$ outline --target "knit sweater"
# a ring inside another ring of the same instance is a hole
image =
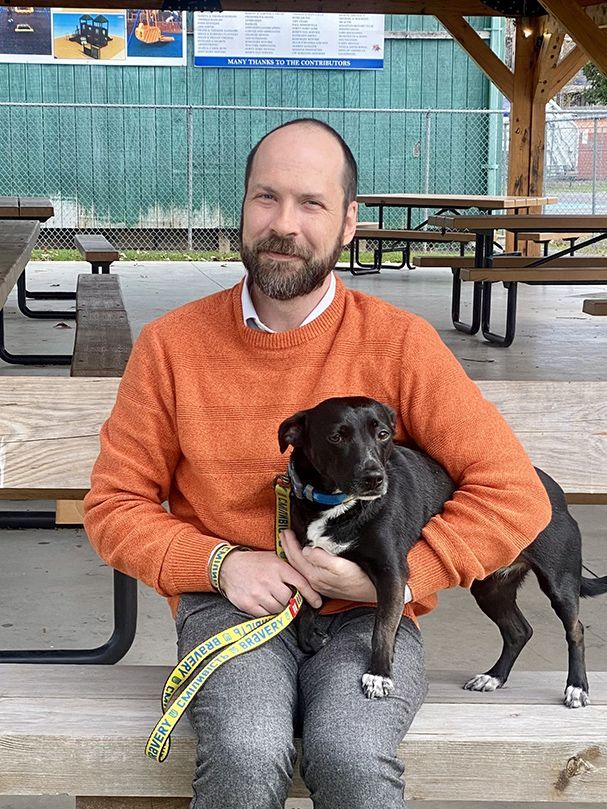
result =
[[[178,308],[146,326],[134,346],[111,415],[101,429],[101,451],[93,470],[91,489],[85,500],[85,527],[92,545],[109,565],[148,584],[169,599],[174,614],[180,593],[212,590],[207,571],[208,556],[220,539],[262,550],[274,550],[274,476],[286,470],[287,459],[278,451],[277,428],[285,418],[330,396],[365,395],[388,404],[397,411],[396,442],[422,449],[441,463],[458,487],[441,514],[430,519],[408,557],[413,600],[404,610],[412,618],[435,607],[437,591],[460,585],[466,587],[515,559],[549,522],[551,511],[547,495],[521,445],[493,405],[487,402],[427,321],[375,298],[349,289],[338,279],[335,297],[328,309],[306,326],[272,334],[245,327],[242,316],[241,284]],[[340,611],[353,604],[334,600],[325,603],[324,612]]]

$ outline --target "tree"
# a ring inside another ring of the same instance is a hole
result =
[[[583,71],[590,85],[584,92],[584,97],[589,103],[598,104],[607,104],[607,77],[602,73],[598,69],[595,65],[589,62],[584,68]]]

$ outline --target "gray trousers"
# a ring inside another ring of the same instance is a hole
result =
[[[358,608],[347,612],[319,618],[320,627],[331,639],[312,656],[299,650],[294,624],[261,647],[227,662],[211,676],[193,702],[188,715],[198,737],[197,758],[190,809],[283,809],[291,781],[296,754],[293,735],[301,735],[303,744],[302,773],[316,809],[403,809],[403,767],[395,754],[425,696],[427,687],[421,634],[411,620],[403,618],[397,635],[394,664],[394,694],[382,700],[366,700],[361,689],[361,676],[368,669],[374,609]],[[183,594],[176,620],[180,658],[217,631],[250,618],[218,594]]]

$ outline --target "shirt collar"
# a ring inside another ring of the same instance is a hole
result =
[[[256,330],[274,333],[274,330],[265,325],[259,318],[254,306],[250,293],[249,286],[250,282],[248,274],[242,286],[241,300],[244,325],[248,327]],[[318,317],[330,306],[334,299],[336,288],[336,282],[335,275],[332,271],[331,276],[330,285],[320,301],[308,315],[300,325],[300,327],[308,324]]]

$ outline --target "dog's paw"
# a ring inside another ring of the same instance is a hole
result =
[[[590,702],[588,693],[583,688],[570,685],[566,687],[564,703],[567,708],[578,708],[587,706]]]
[[[365,696],[369,699],[374,699],[383,698],[390,695],[394,690],[394,685],[392,679],[378,675],[374,675],[370,673],[365,673],[362,678],[362,685]]]
[[[478,691],[494,691],[504,685],[500,679],[487,674],[478,674],[465,683],[464,689]]]

